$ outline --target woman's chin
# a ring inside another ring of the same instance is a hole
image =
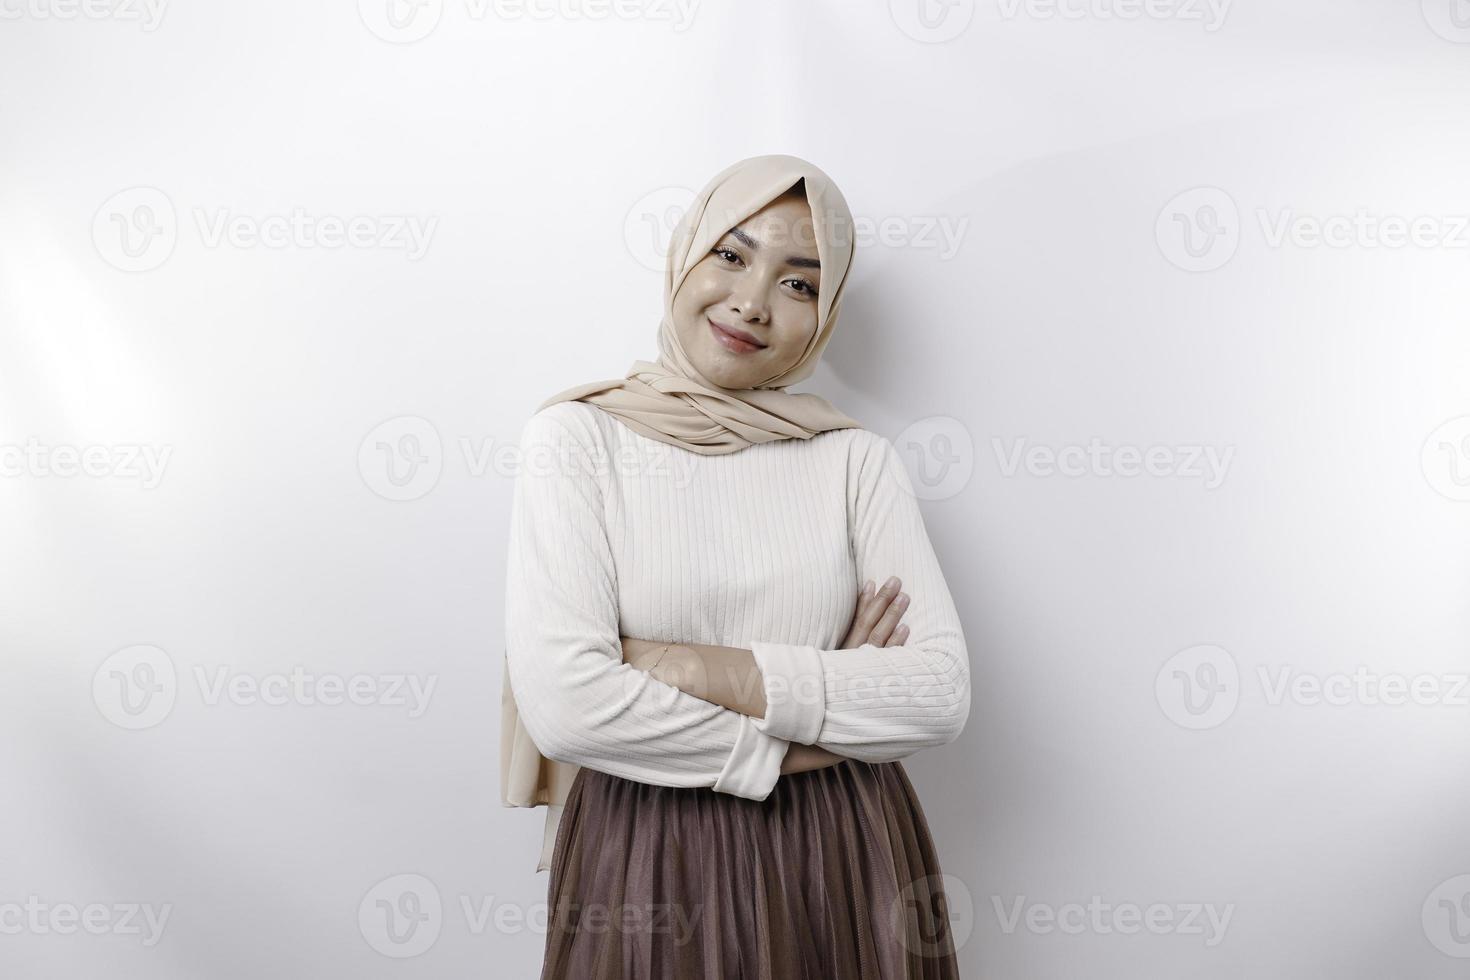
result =
[[[743,372],[731,372],[727,370],[720,370],[717,366],[713,366],[708,370],[703,372],[708,380],[713,384],[719,387],[732,390],[741,390],[750,387],[750,383],[746,378]]]
[[[695,366],[706,379],[718,386],[731,389],[740,389],[749,387],[753,376],[750,362],[735,354],[716,347],[712,349],[703,349],[695,360]]]

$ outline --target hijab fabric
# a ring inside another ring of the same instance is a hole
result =
[[[699,194],[674,229],[666,263],[663,312],[658,337],[660,355],[656,362],[635,360],[625,377],[577,385],[544,401],[537,410],[567,399],[594,403],[644,435],[706,455],[732,453],[750,445],[788,438],[806,439],[826,430],[862,426],[816,394],[785,392],[785,387],[809,377],[832,335],[854,253],[853,220],[844,196],[824,172],[799,157],[771,154],[739,161],[715,176]],[[679,342],[672,314],[673,299],[688,274],[726,233],[791,188],[799,179],[804,181],[821,268],[816,329],[800,359],[780,375],[750,389],[731,389],[717,386],[698,371]]]
[[[548,398],[536,411],[562,401],[577,400],[595,404],[640,434],[705,455],[728,454],[755,444],[790,438],[808,439],[824,431],[862,426],[816,394],[786,392],[785,387],[809,377],[832,335],[854,254],[853,219],[844,196],[823,170],[790,155],[766,155],[743,159],[720,172],[699,192],[674,229],[666,261],[657,361],[635,360],[625,377],[581,384]],[[799,360],[781,374],[749,389],[729,389],[715,384],[701,374],[681,346],[673,321],[673,298],[689,273],[727,232],[789,190],[799,180],[804,182],[821,269],[816,329]],[[503,805],[522,807],[549,806],[548,823],[538,870],[549,868],[555,828],[578,766],[543,758],[521,722],[512,691],[507,661],[502,684],[501,783]]]

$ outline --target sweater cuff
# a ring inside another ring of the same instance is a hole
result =
[[[816,646],[773,643],[756,641],[751,644],[752,655],[763,676],[767,705],[764,719],[755,719],[756,726],[766,734],[807,745],[816,743],[825,719],[825,672],[820,652]]]
[[[712,787],[715,791],[759,801],[766,799],[780,777],[780,769],[790,745],[788,741],[770,736],[758,730],[752,718],[738,713],[739,729],[734,746],[723,768]]]

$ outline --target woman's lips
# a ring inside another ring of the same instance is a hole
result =
[[[764,349],[763,346],[746,341],[735,335],[711,320],[706,318],[717,341],[727,349],[735,353],[746,353]]]

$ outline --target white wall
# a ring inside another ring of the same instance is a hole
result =
[[[384,0],[329,4],[0,0],[0,447],[0,755],[8,789],[0,824],[0,972],[12,977],[535,977],[547,876],[531,873],[543,814],[498,806],[497,755],[504,545],[513,461],[497,457],[542,397],[652,356],[661,289],[651,230],[721,166],[753,153],[794,152],[821,165],[886,236],[861,248],[838,334],[809,385],[898,444],[910,459],[973,653],[974,712],[960,741],[907,762],[937,836],[969,978],[1461,978],[1470,949],[1470,707],[1466,703],[1470,506],[1470,229],[1470,11],[1444,2],[1125,0],[961,0],[920,13],[910,1],[667,5],[627,0],[636,19],[431,0],[394,30]],[[256,684],[298,667],[319,682],[434,683],[423,704],[321,705],[292,689],[274,706],[216,683]],[[409,875],[442,903],[406,946],[386,940],[376,902]],[[274,248],[240,237],[296,209],[314,221],[358,218],[365,243],[331,248],[331,227]],[[396,487],[375,444],[416,435],[428,463]],[[1151,473],[1117,476],[1112,453],[1160,446]],[[1159,933],[1127,933],[1129,904],[1158,906]],[[169,912],[159,937],[117,906]],[[90,903],[100,935],[58,931]],[[66,447],[101,447],[70,477]],[[1418,676],[1420,703],[1382,704]],[[1048,451],[1082,465],[1069,476],[1045,466]],[[1346,244],[1313,242],[1322,225]]]

